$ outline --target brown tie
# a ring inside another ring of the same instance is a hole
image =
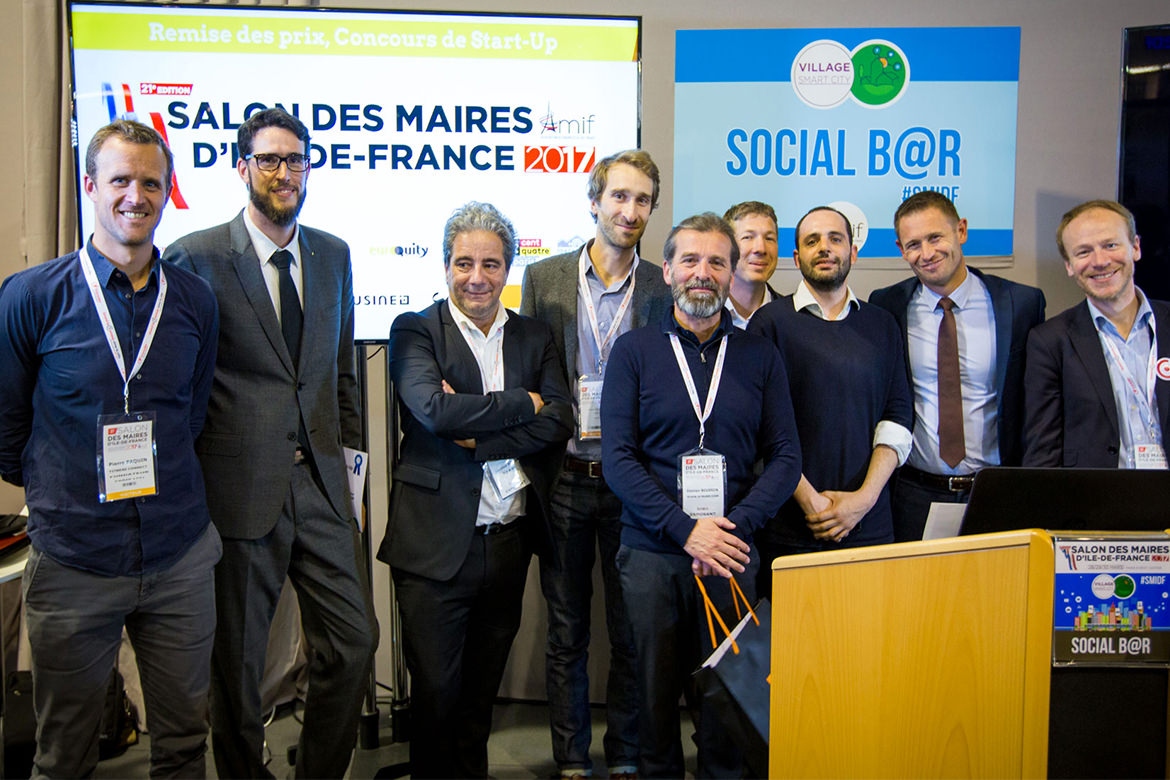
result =
[[[943,461],[953,468],[961,462],[965,454],[961,384],[956,321],[953,313],[954,301],[944,296],[939,303],[943,313],[939,329],[937,349],[938,388],[939,400],[939,439],[940,455]]]

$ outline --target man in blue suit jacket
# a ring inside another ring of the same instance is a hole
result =
[[[1087,295],[1085,300],[1035,329],[1029,339],[1026,378],[1026,442],[1024,465],[1102,468],[1166,468],[1162,430],[1170,415],[1170,337],[1157,338],[1170,330],[1170,303],[1148,299],[1133,283],[1134,263],[1142,256],[1133,215],[1116,201],[1096,200],[1079,205],[1064,215],[1057,232],[1058,246],[1070,275]]]
[[[967,237],[967,221],[960,218],[951,200],[939,193],[924,190],[903,201],[893,217],[899,248],[915,277],[872,293],[869,301],[892,313],[906,338],[907,371],[914,397],[913,449],[894,484],[893,501],[896,542],[921,539],[931,502],[966,503],[975,473],[984,466],[1021,464],[1022,453],[1024,356],[1028,332],[1044,320],[1045,298],[1040,290],[967,268],[961,248]],[[950,456],[951,464],[940,453],[938,338],[944,299],[954,303],[962,397],[962,433],[959,457]]]
[[[568,393],[548,325],[507,311],[499,301],[516,248],[512,224],[489,204],[472,202],[457,210],[445,227],[444,260],[450,297],[419,313],[402,313],[392,325],[389,343],[390,372],[398,394],[402,436],[400,460],[393,474],[389,526],[377,556],[391,566],[402,622],[405,656],[412,678],[410,763],[412,777],[486,777],[492,706],[521,617],[522,596],[532,547],[547,542],[547,498],[574,423]]]

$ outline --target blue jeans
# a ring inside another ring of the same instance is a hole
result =
[[[607,726],[603,743],[609,772],[635,769],[638,762],[637,706],[634,645],[615,561],[620,541],[621,503],[601,479],[563,471],[553,489],[550,501],[552,550],[540,560],[541,587],[548,606],[548,635],[546,677],[554,758],[560,770],[579,769],[590,770],[591,723],[587,666],[590,631],[592,576],[596,549],[600,553],[610,651],[609,676],[607,683]]]
[[[210,660],[216,618],[213,569],[221,554],[220,538],[211,525],[176,563],[163,570],[136,576],[103,576],[68,567],[33,548],[26,566],[23,585],[31,651],[35,710],[37,717],[37,747],[32,777],[88,777],[97,765],[100,720],[124,625],[135,649],[151,736],[150,776],[204,778]]]

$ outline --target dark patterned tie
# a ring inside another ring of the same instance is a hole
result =
[[[939,406],[939,446],[941,459],[954,469],[963,459],[965,454],[961,384],[956,321],[953,313],[954,301],[944,296],[939,303],[943,313],[939,328],[937,347],[937,363]]]
[[[281,248],[271,256],[271,262],[279,269],[279,297],[281,309],[281,329],[295,367],[299,360],[303,315],[297,290],[290,273],[290,265],[293,259],[291,253]]]

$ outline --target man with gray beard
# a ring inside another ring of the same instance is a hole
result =
[[[215,574],[217,625],[212,661],[211,727],[214,756],[219,777],[272,777],[264,763],[260,687],[270,623],[287,574],[297,592],[308,649],[309,679],[296,765],[297,777],[341,777],[348,767],[377,636],[369,595],[367,570],[350,501],[343,447],[362,448],[353,341],[354,306],[349,248],[342,239],[297,223],[309,173],[309,132],[297,118],[276,107],[252,114],[238,130],[238,173],[249,194],[249,205],[231,222],[183,237],[167,248],[165,258],[206,278],[216,295],[222,317],[217,360],[206,424],[195,446],[205,477],[210,515],[223,539],[224,552]]]
[[[717,579],[736,575],[748,599],[755,601],[755,575],[760,562],[751,537],[793,493],[801,472],[801,457],[785,368],[778,352],[768,341],[735,328],[725,305],[739,252],[731,227],[714,213],[692,216],[673,228],[665,242],[663,276],[671,288],[675,307],[658,323],[630,331],[618,339],[611,355],[602,396],[603,464],[608,483],[623,504],[621,546],[616,557],[638,658],[640,775],[644,777],[683,777],[684,768],[677,705],[680,693],[685,693],[696,723],[699,777],[742,777],[742,759],[712,714],[704,711],[690,687],[690,674],[711,649],[704,627],[703,606],[692,574],[710,581],[707,591],[724,614],[732,614],[729,587]],[[758,459],[764,464],[758,477],[753,467]]]

